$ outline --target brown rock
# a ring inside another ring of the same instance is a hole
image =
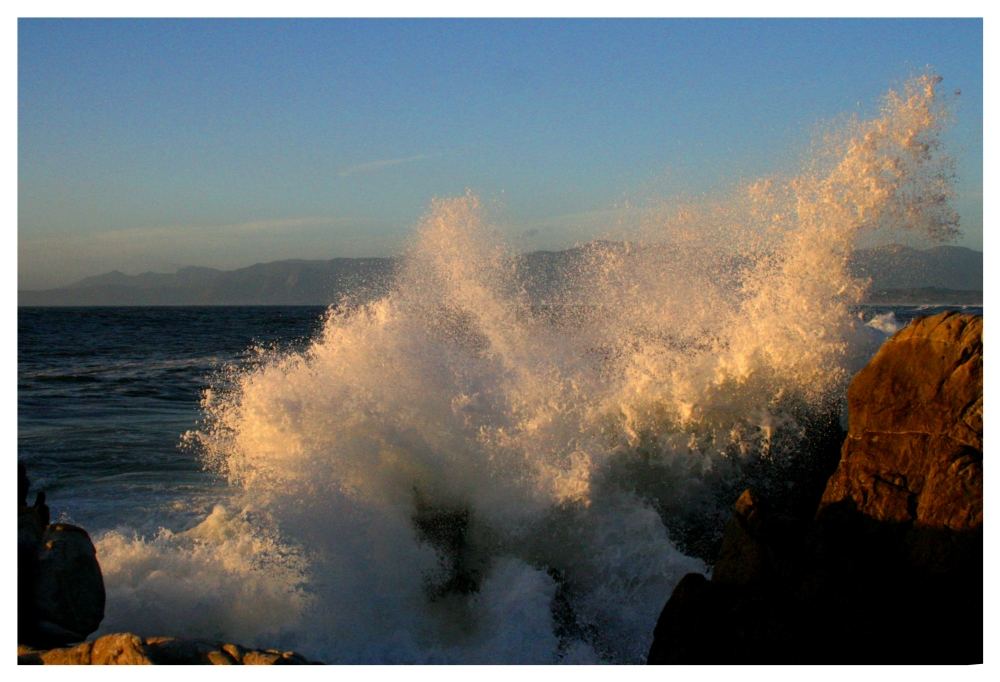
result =
[[[854,378],[848,392],[850,424],[840,463],[823,494],[819,513],[835,505],[847,506],[872,520],[962,531],[978,528],[982,523],[982,400],[983,394],[982,317],[950,312],[915,321],[885,343],[870,363]]]
[[[151,661],[147,654],[146,648],[141,640],[137,635],[129,633],[120,633],[103,636],[94,641],[90,661],[94,665],[152,665]]]
[[[146,649],[151,662],[158,665],[197,664],[234,664],[233,660],[215,643],[202,640],[164,637],[150,637],[145,640]]]
[[[221,646],[223,651],[227,653],[236,663],[241,664],[243,663],[244,650],[238,644],[226,643]]]
[[[18,645],[18,664],[74,665],[89,665],[91,656],[92,643],[86,642],[73,647],[55,648],[42,651],[26,645]]]
[[[63,648],[57,648],[42,652],[40,654],[41,663],[48,665],[74,665],[89,664],[91,659],[93,644],[89,642],[86,642],[73,647]]]
[[[18,644],[18,665],[40,665],[42,662],[38,651],[26,645]]]
[[[293,665],[308,664],[309,661],[297,653],[290,651],[281,651],[274,649],[270,649],[263,651],[246,651],[243,656],[242,661],[243,665]]]
[[[243,665],[272,665],[278,662],[281,657],[281,653],[274,651],[247,651],[242,658]]]
[[[772,513],[747,490],[738,500],[710,581],[699,575],[687,575],[677,586],[660,615],[648,659],[652,663],[982,663],[983,502],[982,447],[982,318],[968,315],[947,313],[916,321],[888,341],[849,388],[850,429],[836,471],[829,478],[815,515],[806,523]]]
[[[218,650],[214,650],[206,653],[206,663],[213,665],[234,665],[238,663],[233,658],[223,651]]]
[[[981,448],[982,435],[965,423],[966,418],[973,419],[978,407],[981,416],[982,380],[982,317],[954,312],[947,312],[916,320],[889,339],[869,363],[854,379],[848,393],[851,433],[875,430],[892,433],[911,432],[947,434],[962,443]]]
[[[165,637],[151,637],[143,639],[133,633],[119,633],[100,637],[92,643],[87,642],[73,647],[42,650],[22,645],[18,646],[18,663],[23,664],[168,665],[268,665],[309,664],[308,660],[294,652],[274,649],[262,650],[247,650],[236,644]]]

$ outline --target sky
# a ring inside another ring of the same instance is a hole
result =
[[[229,269],[267,260],[399,254],[433,197],[455,196],[471,188],[491,206],[510,242],[520,249],[562,248],[604,235],[623,207],[650,199],[715,192],[748,179],[792,169],[821,125],[846,114],[872,115],[885,91],[930,68],[942,76],[949,92],[960,90],[944,144],[956,161],[960,245],[982,249],[982,181],[983,44],[981,20],[18,20],[18,287],[31,289],[59,286],[105,271],[166,272],[193,265]]]

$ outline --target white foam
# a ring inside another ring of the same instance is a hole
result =
[[[865,325],[886,335],[892,335],[905,325],[899,322],[892,311],[873,316]]]

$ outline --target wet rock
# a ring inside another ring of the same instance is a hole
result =
[[[983,383],[982,317],[949,312],[920,320],[897,333],[853,380],[848,393],[850,423],[839,466],[824,491],[819,512],[822,516],[833,507],[848,508],[873,520],[963,531],[979,528],[983,521],[982,431]]]
[[[275,650],[249,650],[236,644],[170,637],[151,637],[145,640],[133,633],[108,634],[89,642],[66,646],[83,640],[98,628],[104,616],[105,588],[94,545],[84,529],[68,524],[49,524],[49,513],[44,494],[39,492],[33,506],[26,505],[30,484],[24,464],[19,461],[18,557],[18,664],[82,665],[146,665],[197,664],[220,665],[249,664],[309,664],[308,660],[295,652]]]
[[[250,651],[245,654],[242,661],[244,665],[271,665],[277,663],[281,658],[280,652],[270,651]]]
[[[134,634],[127,633],[105,635],[94,641],[91,652],[90,665],[151,665],[151,661],[141,638]]]
[[[57,648],[46,651],[37,651],[27,647],[19,646],[18,653],[18,664],[74,665],[90,664],[93,643],[87,642],[74,647],[64,648]]]
[[[760,537],[761,514],[758,502],[749,488],[743,492],[736,502],[734,513],[725,530],[718,560],[715,565],[713,580],[717,583],[724,583],[736,585],[748,585],[766,581],[769,571],[768,548]]]
[[[652,664],[663,664],[724,662],[720,657],[727,652],[716,652],[709,639],[703,635],[715,629],[715,619],[719,617],[719,601],[716,597],[717,588],[701,574],[692,573],[682,577],[660,615],[654,633],[654,644],[649,653],[647,663]]]
[[[18,643],[40,646],[57,646],[81,641],[98,627],[103,618],[105,595],[103,580],[93,544],[84,529],[67,524],[49,524],[50,514],[43,491],[37,493],[34,504],[26,505],[30,484],[24,464],[19,462],[18,553]]]
[[[849,388],[850,428],[836,469],[829,479],[812,519],[784,517],[753,491],[745,491],[736,504],[710,581],[694,573],[682,579],[661,613],[648,659],[652,663],[977,663],[982,658],[982,317],[947,313],[916,321],[889,340]]]
[[[132,633],[116,633],[102,636],[93,642],[86,642],[73,647],[46,649],[36,649],[25,646],[18,647],[18,664],[144,665],[270,665],[311,664],[308,660],[294,652],[274,649],[262,650],[246,649],[236,644],[169,637],[151,637],[144,639]]]
[[[145,640],[147,650],[151,663],[159,665],[194,664],[219,664],[230,665],[235,663],[234,659],[221,648],[218,644],[202,640],[188,640],[169,637],[150,637]]]
[[[226,653],[238,664],[242,664],[245,652],[243,648],[236,644],[228,643],[222,645],[222,650]]]
[[[49,640],[79,641],[98,628],[104,616],[105,594],[103,579],[93,543],[84,529],[68,524],[51,524],[45,531],[38,554],[37,572],[34,589],[34,607],[39,629]]]

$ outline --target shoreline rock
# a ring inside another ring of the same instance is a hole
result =
[[[724,533],[711,580],[693,572],[678,582],[657,623],[647,662],[654,664],[794,663],[982,663],[983,478],[982,317],[951,312],[916,320],[892,337],[852,382],[848,392],[850,423],[835,470],[811,498],[811,485],[792,503],[749,488],[740,495]],[[18,571],[18,664],[124,665],[201,664],[221,665],[310,664],[301,654],[273,649],[251,649],[225,642],[117,633],[82,641],[98,629],[104,614],[105,591],[96,552],[85,530],[68,524],[52,524],[43,492],[28,506],[29,481],[19,462]],[[428,518],[424,525],[433,532],[435,519]]]
[[[236,644],[194,639],[182,639],[170,637],[152,637],[144,638],[132,633],[116,633],[102,636],[91,642],[84,642],[75,646],[49,649],[36,649],[20,644],[18,648],[18,664],[78,665],[292,665],[315,664],[294,652],[275,649],[249,649]]]
[[[43,492],[39,492],[33,505],[27,505],[30,484],[24,464],[19,461],[18,508],[18,664],[92,665],[146,665],[179,664],[239,665],[314,664],[296,652],[273,649],[251,649],[237,644],[168,637],[141,637],[132,633],[107,634],[90,641],[83,641],[98,629],[104,616],[106,594],[96,550],[87,532],[78,526],[60,523],[50,524],[50,512]]]
[[[50,524],[50,511],[46,503],[44,491],[37,493],[34,505],[26,505],[30,484],[23,462],[19,462],[18,537],[18,643],[51,647],[80,642],[97,629],[104,617],[105,593],[103,578],[94,545],[86,531],[74,525],[60,523]]]
[[[711,580],[695,573],[684,577],[669,598],[658,621],[647,661],[652,664],[747,663],[981,663],[983,630],[982,317],[951,312],[916,320],[892,337],[852,382],[848,394],[850,423],[839,461],[811,518],[790,518],[770,509],[749,489],[736,503]]]

